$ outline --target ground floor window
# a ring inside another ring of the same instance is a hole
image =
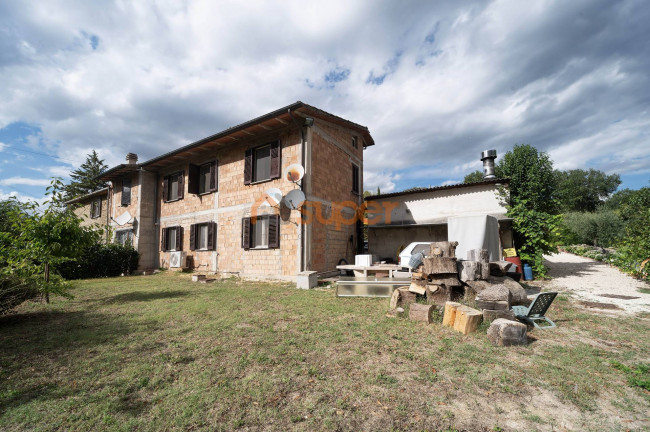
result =
[[[216,223],[212,222],[207,222],[203,223],[190,225],[190,250],[214,250],[216,245]]]
[[[133,233],[131,229],[127,229],[129,230],[122,230],[116,231],[115,238],[115,243],[123,245],[131,244],[132,246],[132,241]]]
[[[278,215],[265,215],[254,218],[243,218],[242,223],[242,247],[245,249],[270,249],[279,247],[279,236],[280,224]]]
[[[180,226],[173,226],[171,227],[163,228],[161,232],[161,251],[178,251],[182,250],[182,238],[183,228]]]

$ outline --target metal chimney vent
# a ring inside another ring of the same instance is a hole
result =
[[[481,160],[483,163],[484,179],[492,179],[496,178],[495,171],[495,166],[494,161],[497,156],[496,150],[486,150],[481,153]]]

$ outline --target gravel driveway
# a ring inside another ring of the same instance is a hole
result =
[[[549,276],[553,278],[546,286],[547,290],[570,291],[581,301],[583,306],[621,313],[627,313],[650,312],[650,294],[646,294],[639,291],[640,288],[650,289],[650,285],[635,279],[604,263],[567,253],[560,253],[545,257],[549,272]]]

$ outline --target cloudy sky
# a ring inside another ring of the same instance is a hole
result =
[[[639,188],[650,183],[650,3],[643,0],[601,1],[362,1],[170,1],[47,1],[5,0],[0,3],[0,196],[41,197],[51,175],[66,176],[94,148],[109,165],[121,163],[129,150],[144,160],[299,100],[369,127],[377,144],[365,152],[365,189],[388,191],[462,181],[464,175],[480,167],[479,151],[493,147],[501,155],[517,143],[527,143],[550,153],[558,169],[593,168],[622,175],[625,187]]]

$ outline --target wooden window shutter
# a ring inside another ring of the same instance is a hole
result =
[[[191,225],[190,226],[190,250],[195,250],[196,248],[196,229],[197,225],[193,224]]]
[[[247,185],[251,183],[252,181],[253,159],[253,149],[249,149],[245,151],[244,172],[244,184]]]
[[[168,229],[166,228],[162,228],[161,233],[161,251],[167,251],[167,233]]]
[[[169,176],[165,176],[163,180],[163,201],[168,201],[168,196],[169,196],[168,192],[169,184]]]
[[[181,226],[176,226],[177,240],[177,245],[176,250],[178,251],[182,251],[183,249],[183,227]]]
[[[215,250],[216,241],[216,223],[211,221],[208,225],[208,230],[207,249],[210,250]]]
[[[209,184],[210,191],[218,191],[218,172],[217,165],[218,161],[213,161],[210,165],[210,186]]]
[[[280,222],[279,215],[272,215],[269,217],[268,234],[269,238],[268,239],[268,248],[279,248],[280,242],[280,238],[279,234],[280,228]]]
[[[178,199],[183,199],[184,195],[184,171],[180,171],[178,175],[179,175],[178,182]]]
[[[247,218],[242,218],[242,248],[246,249],[250,249],[251,237],[251,218],[249,217],[245,217]]]
[[[98,210],[97,217],[101,217],[102,207],[102,201],[103,200],[99,199],[98,204]]]
[[[270,150],[271,161],[270,162],[270,179],[280,178],[281,174],[280,172],[281,164],[281,151],[280,140],[271,143]]]
[[[353,175],[352,182],[352,192],[359,193],[359,167],[353,164],[352,165],[352,177]]]
[[[188,173],[188,193],[193,194],[199,194],[200,172],[200,167],[193,164],[189,164]]]

